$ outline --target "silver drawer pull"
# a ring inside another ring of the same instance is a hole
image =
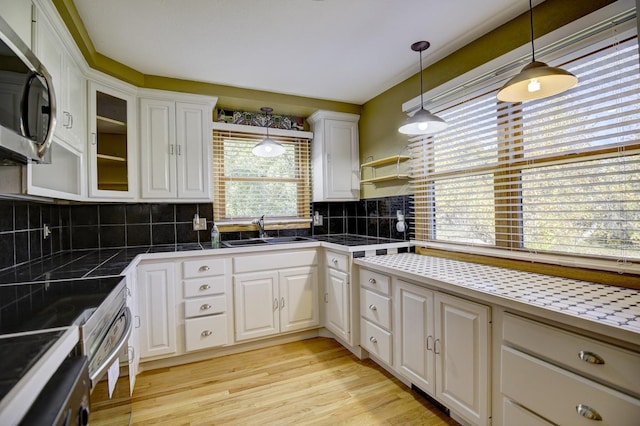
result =
[[[430,335],[426,337],[426,350],[433,350],[433,347],[431,347],[430,342],[430,340],[433,340],[433,336]]]
[[[208,271],[210,269],[209,266],[205,265],[204,265],[200,267],[199,266],[199,271],[202,272]]]
[[[579,358],[584,361],[591,364],[599,364],[597,365],[605,364],[605,362],[603,358],[596,354],[588,351],[581,350],[578,355]]]
[[[206,284],[199,286],[199,290],[203,291],[207,290],[211,288],[210,285]]]
[[[376,343],[377,343],[377,339],[373,336],[371,336],[369,340],[371,341],[369,342]]]
[[[598,421],[602,421],[603,420],[601,416],[597,411],[590,407],[586,405],[582,404],[577,404],[576,409],[577,413],[586,418],[590,420]]]
[[[439,355],[440,353],[440,351],[438,349],[438,344],[440,341],[439,337],[438,339],[435,339],[434,342],[433,350],[434,354]]]
[[[368,282],[371,284],[376,284],[376,280],[373,278],[369,278]]]
[[[211,308],[211,305],[209,304],[203,304],[202,306],[201,304],[200,310],[207,310]]]
[[[335,264],[339,263],[337,262],[339,261],[335,258],[332,258],[331,261],[332,262]]]
[[[207,337],[211,335],[212,335],[212,331],[208,330],[204,330],[206,331],[202,331],[201,334],[202,337]]]
[[[373,311],[377,311],[377,307],[373,304],[370,304],[372,305],[369,305],[369,309]]]

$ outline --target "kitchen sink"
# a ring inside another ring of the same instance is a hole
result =
[[[277,237],[255,238],[238,240],[224,241],[221,243],[225,247],[231,248],[236,247],[244,247],[266,245],[273,245],[291,243],[297,242],[316,241],[309,237],[293,236],[286,236],[284,237]]]

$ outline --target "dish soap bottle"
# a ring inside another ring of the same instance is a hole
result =
[[[214,223],[211,230],[211,243],[213,248],[220,248],[221,246],[220,234],[219,229],[218,229],[216,224]]]

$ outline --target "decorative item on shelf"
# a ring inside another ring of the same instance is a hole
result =
[[[550,66],[543,62],[535,61],[535,55],[534,40],[533,17],[532,0],[529,0],[529,9],[531,40],[532,58],[532,62],[525,66],[520,73],[509,80],[497,93],[497,99],[504,102],[521,102],[549,97],[563,92],[572,88],[578,84],[578,78],[569,72],[560,68]]]
[[[427,41],[419,41],[411,45],[412,50],[420,53],[420,109],[403,124],[398,130],[401,133],[411,135],[423,135],[434,134],[447,128],[447,123],[439,117],[424,109],[423,98],[423,81],[422,58],[422,52],[430,47],[430,43]]]
[[[236,111],[217,108],[216,121],[225,123],[265,127],[265,116],[258,112]],[[270,121],[270,127],[273,128],[288,130],[304,130],[304,119],[300,117],[296,117],[292,116],[271,114],[269,117]]]
[[[265,113],[265,125],[267,133],[266,138],[261,141],[260,143],[256,144],[252,151],[254,155],[261,157],[275,157],[280,155],[284,153],[285,149],[282,145],[269,137],[269,113],[273,111],[273,109],[269,107],[262,107],[261,111]]]

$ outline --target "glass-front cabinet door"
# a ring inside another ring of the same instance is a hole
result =
[[[135,124],[135,96],[120,90],[94,82],[89,83],[89,124],[90,128],[89,141],[89,198],[126,199],[135,198],[136,193],[135,138],[136,133]]]

